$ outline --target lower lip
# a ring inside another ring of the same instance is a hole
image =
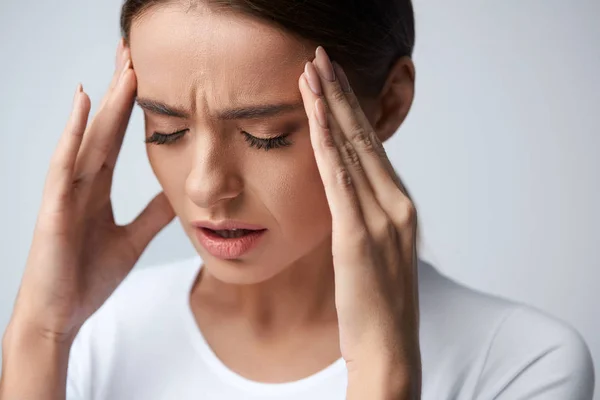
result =
[[[206,229],[200,228],[195,228],[197,237],[204,248],[214,257],[225,259],[236,259],[248,252],[257,245],[266,232],[266,230],[255,231],[239,238],[224,238]]]

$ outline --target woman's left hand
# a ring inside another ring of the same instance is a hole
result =
[[[338,319],[341,351],[348,368],[348,398],[367,399],[420,399],[421,373],[421,361],[419,345],[419,308],[417,274],[416,232],[417,222],[416,210],[395,172],[375,131],[364,114],[354,93],[349,87],[346,76],[337,62],[334,68],[323,48],[318,46],[315,60],[307,62],[299,84],[309,122],[311,140],[316,160],[332,215],[332,249],[335,279],[335,297]]]

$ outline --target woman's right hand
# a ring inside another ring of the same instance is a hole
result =
[[[174,218],[174,212],[163,192],[158,194],[130,225],[120,226],[115,223],[110,195],[114,168],[132,110],[137,84],[131,64],[129,51],[121,41],[117,51],[116,70],[109,89],[92,121],[88,124],[90,100],[79,85],[75,96],[71,116],[52,157],[45,184],[42,201],[35,228],[31,247],[9,327],[15,325],[57,340],[73,339],[80,327],[106,300],[131,270],[152,238]]]

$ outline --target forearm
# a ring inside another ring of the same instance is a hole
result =
[[[33,400],[64,400],[66,396],[66,380],[69,355],[72,340],[47,336],[19,324],[13,323],[7,328],[2,341],[2,375],[0,379],[0,400],[24,399]]]
[[[421,400],[421,378],[420,367],[416,368],[412,370],[401,364],[392,362],[381,362],[373,360],[359,365],[354,365],[348,368],[348,383],[346,400],[353,400],[371,399],[376,400]]]

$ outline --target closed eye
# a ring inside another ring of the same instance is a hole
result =
[[[150,144],[155,144],[159,145],[166,144],[170,144],[174,142],[183,136],[188,130],[182,130],[168,134],[158,132],[154,132],[151,136],[145,139],[145,143]]]
[[[258,149],[263,149],[267,151],[270,149],[289,146],[293,143],[288,140],[288,136],[292,133],[287,133],[271,138],[264,139],[256,137],[245,131],[241,131],[244,136],[245,140],[249,143],[250,147],[254,147]],[[172,144],[184,136],[188,129],[185,129],[168,134],[157,132],[153,132],[151,136],[145,139],[145,143],[150,144],[155,144],[159,145],[166,144]]]
[[[248,133],[249,132],[242,131],[246,140],[250,145],[251,147],[255,147],[258,149],[264,148],[265,151],[268,151],[269,149],[289,146],[293,143],[287,139],[290,133],[286,133],[276,137],[265,139],[255,137]]]

